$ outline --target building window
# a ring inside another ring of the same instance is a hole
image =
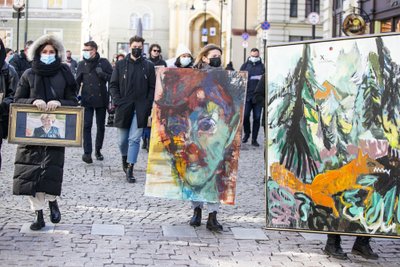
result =
[[[290,0],[290,17],[295,17],[299,16],[297,15],[298,5],[298,1],[296,0]]]
[[[61,29],[44,29],[44,34],[50,34],[54,35],[58,37],[62,40],[63,40],[63,30]]]
[[[63,7],[63,2],[65,1],[61,0],[48,0],[47,3],[47,8],[50,9],[62,9]]]
[[[150,14],[147,14],[147,13],[143,15],[143,19],[142,21],[143,25],[142,25],[144,30],[149,30],[151,27],[151,19]]]
[[[130,29],[136,29],[137,27],[139,17],[138,16],[136,13],[132,13],[134,14],[131,14],[130,19]]]
[[[389,32],[400,32],[400,17],[394,17],[396,18],[392,18],[384,20],[381,21],[381,31],[382,33]]]
[[[0,29],[0,36],[3,41],[5,47],[12,48],[13,48],[12,41],[12,29],[7,29],[4,28]]]
[[[296,36],[290,35],[289,38],[289,42],[295,42],[308,40],[312,40],[312,37],[310,36]]]
[[[314,7],[315,5],[314,12],[315,12],[319,14],[320,12],[320,1],[318,0],[306,0],[306,8],[305,17],[306,17],[311,13],[313,9],[312,8],[312,2],[314,2]]]
[[[12,7],[14,2],[14,0],[0,0],[0,6],[3,7]]]
[[[333,31],[334,29],[333,36],[334,37],[338,37],[342,36],[342,13],[337,13],[334,18],[334,26]]]
[[[394,31],[396,32],[400,32],[400,17],[396,17],[398,18],[395,18],[395,25],[394,23],[395,27]]]

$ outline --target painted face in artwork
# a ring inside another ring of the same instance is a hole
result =
[[[176,110],[169,116],[165,127],[168,135],[172,137],[169,151],[173,153],[175,161],[174,164],[180,178],[191,187],[199,189],[214,179],[223,162],[225,154],[224,152],[231,139],[232,130],[226,122],[223,108],[219,105],[206,97],[204,90],[200,88],[192,93],[188,100],[188,104],[184,110]]]

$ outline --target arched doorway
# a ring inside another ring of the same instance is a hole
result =
[[[205,18],[204,13],[199,15],[193,19],[190,25],[190,49],[195,57],[204,45],[208,43],[212,43],[220,45],[221,36],[220,29],[220,24],[214,17],[207,13]],[[202,30],[204,26],[204,20],[207,30],[207,42],[202,42]]]

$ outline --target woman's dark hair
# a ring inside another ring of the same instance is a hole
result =
[[[160,45],[156,44],[151,44],[149,48],[149,52],[148,50],[149,55],[151,55],[151,52],[155,46],[157,48],[160,50],[160,55],[162,51]]]
[[[35,53],[35,57],[36,59],[40,58],[41,52],[45,47],[45,46],[50,45],[53,47],[56,53],[56,58],[58,58],[59,57],[57,48],[56,47],[54,43],[52,42],[47,42],[43,44],[38,47],[38,49],[36,49]]]

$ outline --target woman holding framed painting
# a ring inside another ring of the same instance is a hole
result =
[[[59,106],[75,106],[78,104],[76,95],[77,89],[77,85],[73,76],[69,68],[66,64],[62,63],[65,59],[65,49],[61,41],[56,36],[50,35],[44,35],[36,40],[28,50],[28,57],[32,60],[32,68],[25,71],[21,77],[15,95],[15,103],[31,104],[37,107],[39,111],[48,112],[56,110]],[[46,198],[49,202],[51,223],[59,223],[61,216],[56,198],[61,194],[63,175],[64,157],[65,147],[32,145],[27,145],[19,145],[16,154],[13,187],[13,195],[28,195],[31,207],[35,212],[36,216],[35,220],[30,227],[31,230],[39,230],[45,226],[43,215],[43,211]]]

